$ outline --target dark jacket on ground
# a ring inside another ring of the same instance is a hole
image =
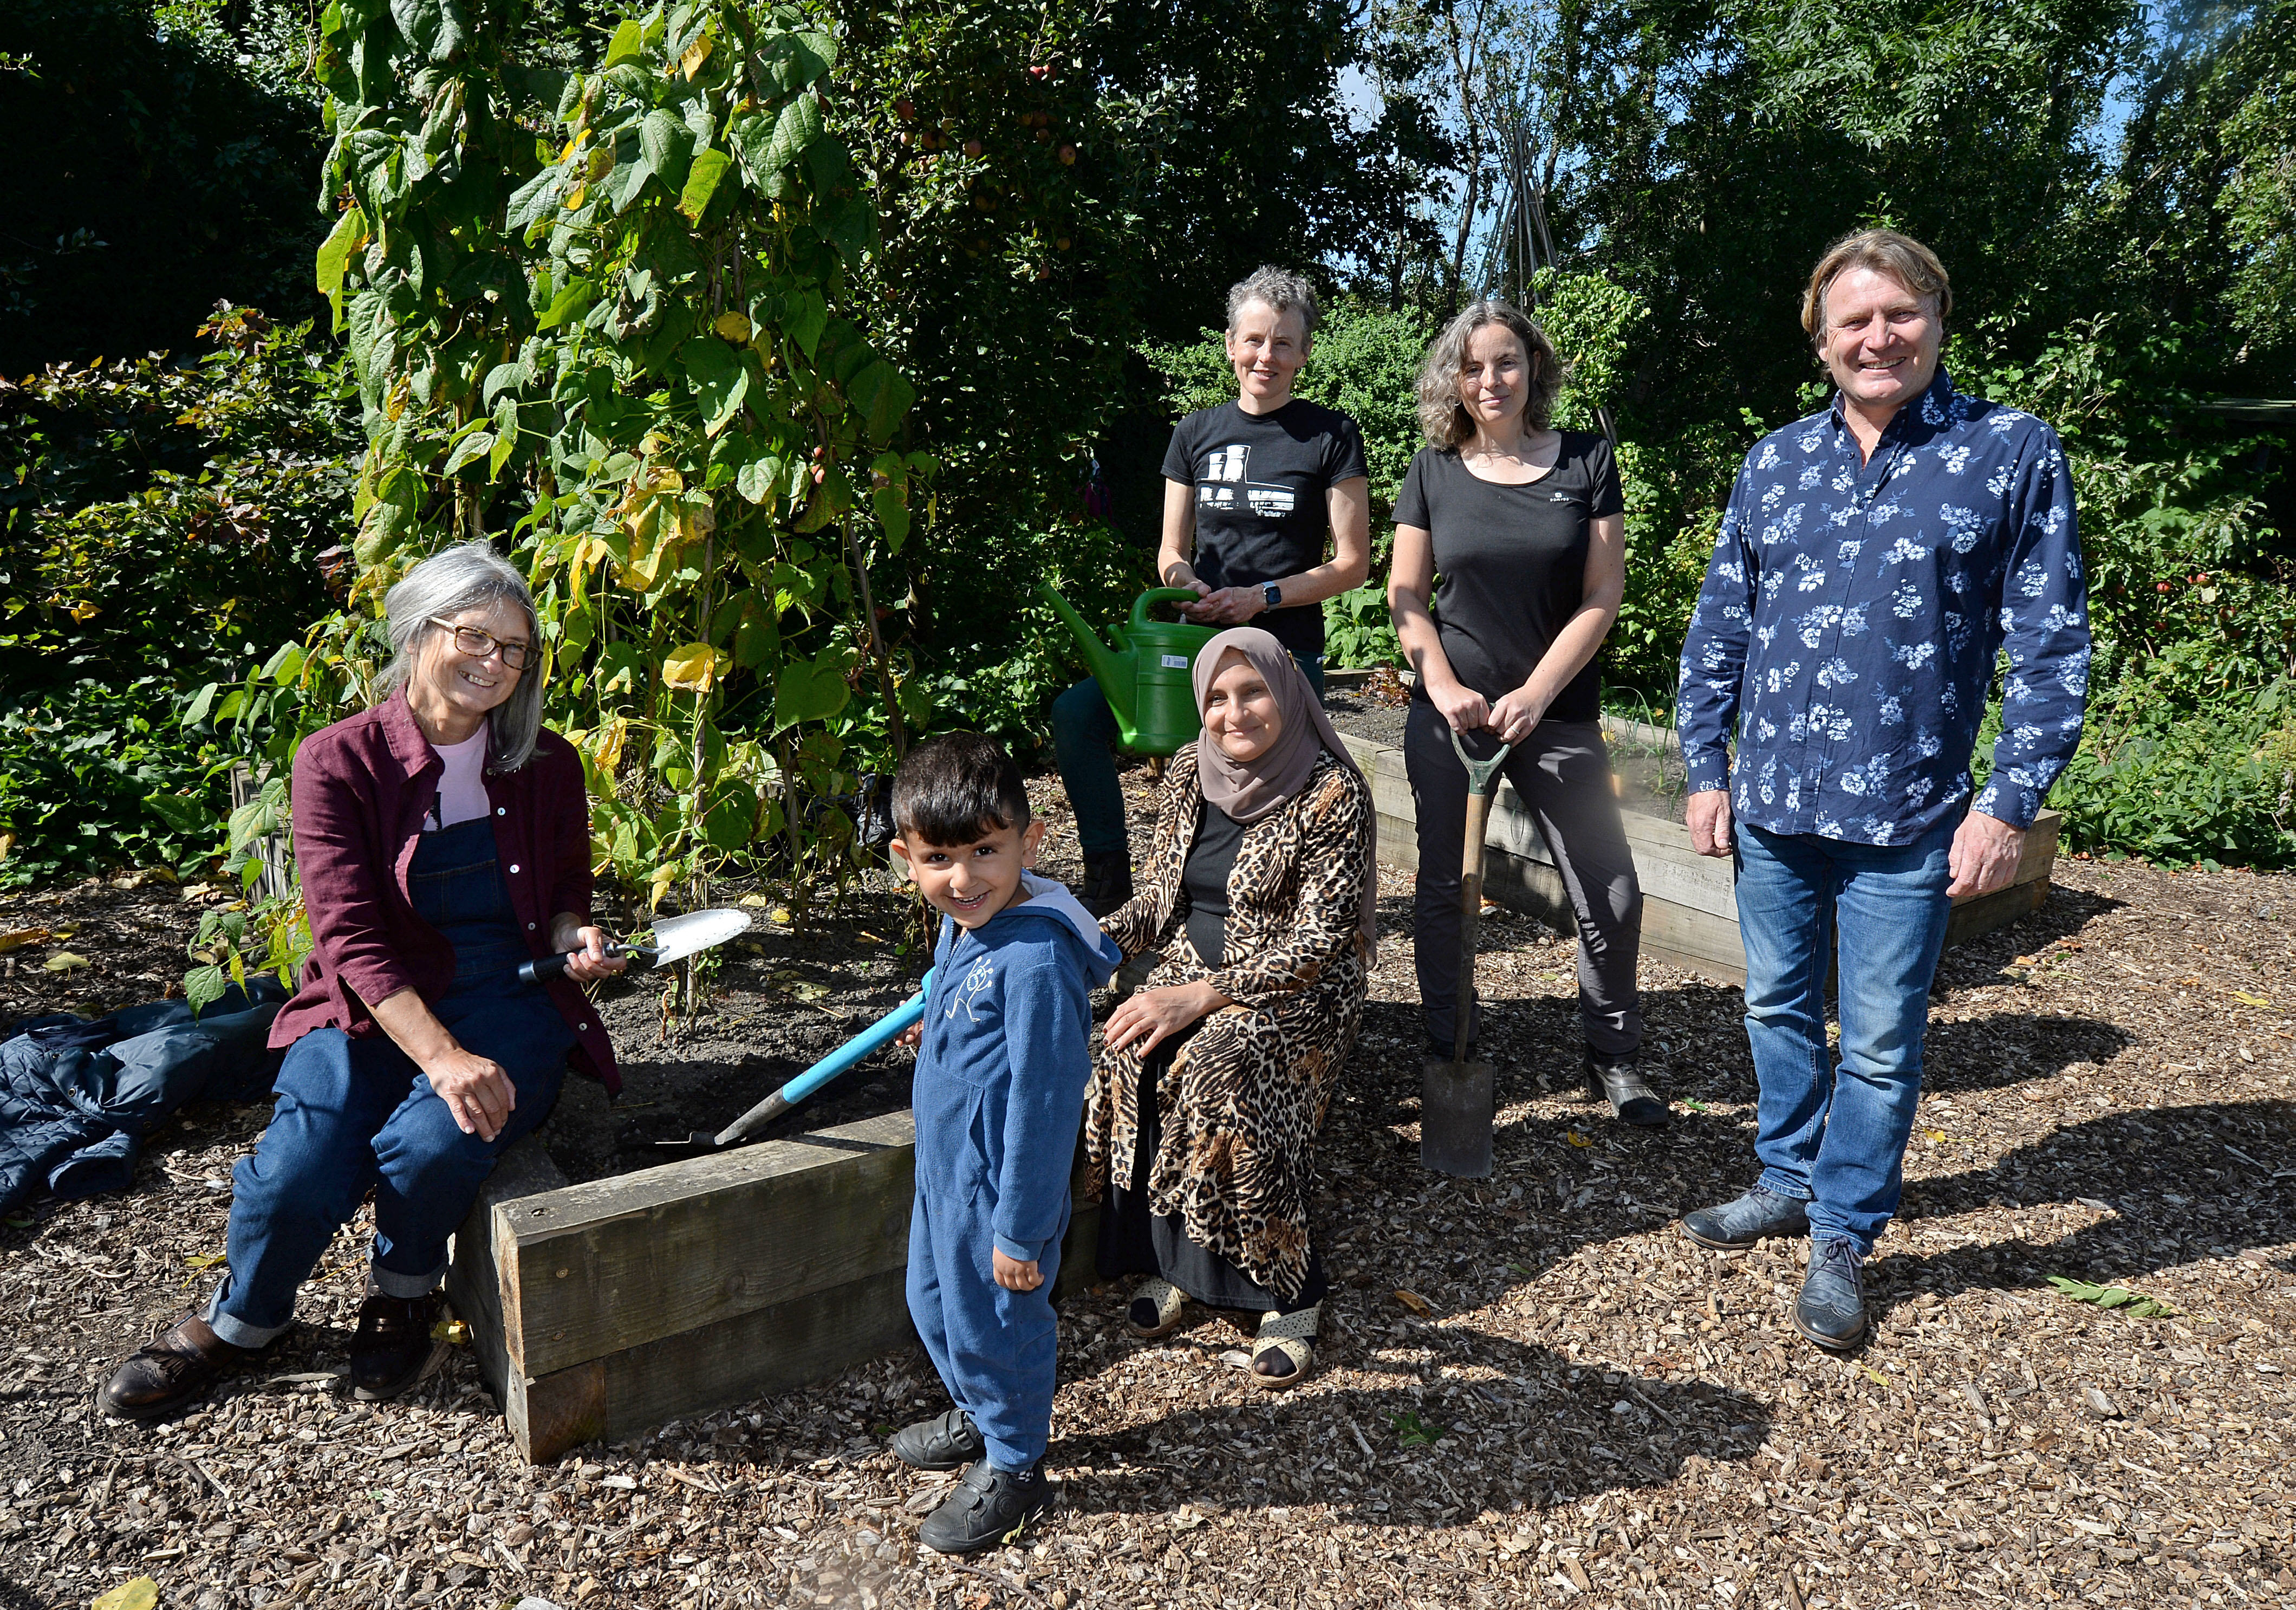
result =
[[[252,1099],[268,1090],[276,1059],[265,1047],[265,1033],[286,994],[275,980],[258,976],[242,991],[234,988],[194,1021],[190,1006],[180,1001],[138,1006],[90,1023],[63,1014],[29,1020],[0,1044],[0,1212],[11,1211],[45,1187],[57,1197],[75,1199],[128,1187],[143,1134],[184,1102],[200,1096],[229,1100]]]
[[[454,980],[455,962],[450,942],[413,910],[407,873],[445,768],[415,721],[402,689],[377,706],[330,726],[304,741],[294,760],[291,793],[296,856],[314,942],[299,991],[273,1024],[270,1044],[283,1048],[315,1028],[335,1027],[357,1039],[381,1032],[366,1006],[410,987],[428,1001],[440,998]],[[549,955],[551,920],[561,912],[592,921],[589,822],[582,766],[570,743],[545,729],[529,762],[515,773],[486,775],[498,861],[532,957]],[[562,977],[547,986],[553,1000],[578,1037],[571,1061],[618,1093],[620,1081],[603,1020],[577,984]]]

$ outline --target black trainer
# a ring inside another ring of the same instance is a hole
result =
[[[971,1465],[948,1497],[921,1524],[919,1540],[935,1552],[952,1555],[970,1554],[1015,1540],[1030,1520],[1048,1508],[1054,1495],[1053,1484],[1037,1466],[1021,1474],[998,1470],[983,1458]]]
[[[1135,893],[1128,851],[1086,855],[1084,888],[1078,897],[1089,914],[1096,918],[1105,916],[1130,900]]]
[[[985,1442],[969,1414],[961,1408],[953,1408],[942,1416],[906,1426],[892,1435],[890,1450],[906,1465],[922,1471],[954,1470],[985,1456]]]
[[[1647,1084],[1632,1056],[1607,1059],[1589,1051],[1585,1063],[1588,1100],[1607,1102],[1616,1115],[1625,1122],[1644,1128],[1665,1127],[1670,1120],[1668,1108]]]

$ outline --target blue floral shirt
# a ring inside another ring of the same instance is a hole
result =
[[[1677,723],[1692,790],[1731,789],[1734,815],[1767,830],[1874,844],[1906,843],[1972,808],[2025,828],[2079,745],[2091,654],[2072,483],[2056,433],[2038,417],[1956,392],[1942,367],[1923,394],[1892,417],[1870,460],[1863,463],[1840,403],[1765,437],[1749,454],[1734,488],[1684,647]],[[1969,766],[2000,650],[2010,661],[1992,771],[1973,801]]]

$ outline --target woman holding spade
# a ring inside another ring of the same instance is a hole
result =
[[[1533,320],[1495,299],[1470,304],[1429,348],[1418,383],[1418,415],[1429,445],[1414,457],[1398,499],[1389,604],[1406,654],[1419,674],[1406,725],[1406,761],[1416,809],[1419,870],[1414,910],[1416,966],[1431,1058],[1452,1059],[1457,1011],[1467,1011],[1470,1043],[1479,1028],[1477,1002],[1459,1000],[1459,883],[1468,779],[1450,737],[1481,732],[1513,746],[1502,769],[1533,815],[1568,891],[1579,929],[1578,984],[1588,1093],[1630,1123],[1658,1127],[1668,1113],[1636,1066],[1643,1028],[1636,983],[1642,902],[1598,722],[1600,683],[1595,659],[1620,607],[1624,587],[1623,508],[1616,463],[1603,435],[1554,430],[1550,415],[1564,375],[1553,347]]]

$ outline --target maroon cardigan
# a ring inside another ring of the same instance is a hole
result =
[[[418,727],[401,688],[380,705],[325,727],[302,743],[293,763],[291,793],[294,848],[314,943],[298,992],[273,1022],[268,1044],[283,1048],[316,1027],[335,1027],[357,1039],[381,1032],[365,1006],[409,987],[433,1002],[451,985],[455,964],[450,941],[414,913],[408,891],[409,870],[444,765]],[[550,923],[562,911],[591,922],[593,891],[586,798],[580,759],[567,741],[545,729],[528,764],[515,773],[485,775],[499,861],[532,957],[550,955]],[[578,985],[562,977],[547,986],[554,1003],[578,1034],[572,1061],[619,1094],[620,1080],[603,1022]]]

